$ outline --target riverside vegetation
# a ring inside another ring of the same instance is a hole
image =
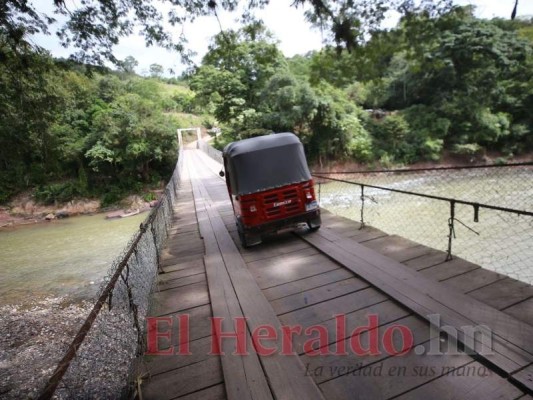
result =
[[[52,59],[48,53],[0,30],[0,203],[6,203],[19,193],[29,191],[35,200],[44,204],[60,203],[81,197],[99,197],[103,206],[115,203],[128,194],[143,193],[152,200],[149,189],[156,187],[170,175],[176,158],[176,128],[202,125],[207,128],[221,127],[223,134],[215,143],[219,148],[229,141],[272,132],[293,131],[300,136],[311,159],[321,164],[329,160],[391,166],[426,161],[438,162],[449,153],[465,156],[465,160],[482,160],[486,153],[496,152],[501,162],[533,150],[533,50],[533,20],[482,20],[475,18],[471,7],[452,7],[445,12],[434,14],[422,11],[405,14],[394,29],[373,29],[346,52],[328,44],[320,51],[287,58],[280,52],[276,40],[262,23],[255,21],[239,30],[222,32],[213,38],[201,65],[190,69],[178,78],[164,78],[162,66],[151,65],[149,78],[134,74],[137,62],[132,56],[122,60],[117,71],[69,61]]]

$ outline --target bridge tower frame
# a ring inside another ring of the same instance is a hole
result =
[[[183,143],[182,132],[187,131],[196,131],[197,135],[197,148],[199,148],[199,142],[201,139],[201,129],[200,127],[196,127],[194,128],[181,128],[177,129],[178,141],[180,147],[182,147]]]

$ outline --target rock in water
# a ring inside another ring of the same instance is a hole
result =
[[[69,216],[69,215],[68,211],[64,210],[59,210],[55,215],[55,217],[59,219],[68,218]]]

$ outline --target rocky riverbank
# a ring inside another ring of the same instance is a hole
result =
[[[108,207],[102,207],[100,200],[94,199],[78,199],[70,201],[66,203],[49,205],[39,204],[33,199],[31,195],[23,194],[12,200],[8,205],[0,206],[0,228],[32,224],[70,217],[80,215],[90,215],[98,213],[107,213],[112,218],[133,215],[146,211],[157,204],[157,200],[149,201],[145,201],[141,196],[135,195],[130,195],[114,206]],[[163,191],[155,191],[153,196],[159,198]]]
[[[0,307],[0,397],[4,399],[36,398],[63,355],[65,350],[91,309],[92,304],[87,302],[65,305],[63,297],[40,300],[28,305],[8,305]]]

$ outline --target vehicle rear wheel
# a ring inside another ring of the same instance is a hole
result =
[[[307,221],[307,224],[309,228],[309,230],[313,232],[318,230],[321,226],[321,219],[319,215],[318,217]]]
[[[244,232],[244,229],[239,219],[236,220],[237,227],[239,238],[243,248],[248,248],[257,244],[261,243],[261,236],[259,235],[255,235],[249,234]]]
[[[241,244],[243,248],[249,248],[250,246],[250,244],[248,243],[246,235],[241,231],[239,229],[239,237]]]
[[[312,226],[308,223],[309,230],[312,232],[314,232],[318,230],[319,228],[320,230],[321,225],[316,226]]]

